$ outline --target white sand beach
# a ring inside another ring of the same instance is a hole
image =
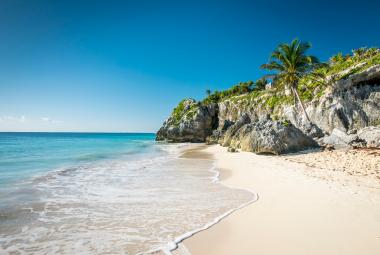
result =
[[[229,153],[225,148],[215,145],[207,147],[201,147],[203,151],[211,154],[216,160],[217,166],[221,173],[221,181],[231,187],[253,190],[260,197],[257,201],[242,209],[235,212],[214,226],[191,237],[183,242],[189,252],[194,255],[222,255],[226,254],[250,255],[287,254],[295,255],[328,254],[361,255],[380,254],[380,182],[379,175],[380,157],[376,155],[366,155],[366,161],[372,167],[367,174],[359,174],[367,171],[361,161],[346,161],[346,152],[332,152],[334,156],[327,157],[323,152],[319,152],[301,155],[292,155],[284,157],[263,156],[245,152]],[[338,162],[349,162],[345,169],[357,168],[357,174],[347,174],[351,170],[341,171],[335,171],[340,167],[321,169],[321,163],[323,158]],[[309,162],[308,166],[300,162]],[[200,156],[199,152],[192,156]]]

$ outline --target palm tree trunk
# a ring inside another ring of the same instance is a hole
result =
[[[306,111],[302,101],[300,98],[298,93],[295,87],[293,86],[291,86],[291,88],[294,94],[300,103],[301,105],[301,107],[309,123],[311,123],[310,119]]]

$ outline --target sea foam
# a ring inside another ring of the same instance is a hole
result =
[[[23,212],[14,219],[10,216],[2,220],[0,234],[0,246],[4,252],[43,254],[47,253],[70,254],[99,254],[103,253],[124,254],[143,254],[155,251],[161,251],[168,254],[184,239],[215,224],[228,215],[257,199],[255,193],[226,187],[218,181],[219,174],[212,160],[185,159],[177,157],[186,145],[153,144],[163,153],[148,154],[132,157],[104,160],[59,169],[31,179],[28,183],[28,189],[33,191],[34,197],[33,201],[23,201],[21,208],[12,208]],[[6,214],[13,214],[12,210]]]

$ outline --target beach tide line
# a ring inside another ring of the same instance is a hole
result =
[[[228,216],[237,211],[255,202],[259,199],[259,195],[252,190],[248,189],[238,188],[232,187],[221,182],[220,179],[220,171],[217,170],[216,164],[216,160],[214,160],[213,165],[208,171],[212,172],[216,174],[211,178],[212,182],[218,182],[222,185],[231,189],[249,191],[254,197],[249,201],[240,205],[240,206],[234,208],[226,212],[215,218],[201,227],[185,233],[175,238],[174,241],[168,243],[163,247],[162,247],[145,252],[136,255],[151,254],[158,254],[173,255],[172,252],[178,249],[180,243],[196,234],[206,230],[210,228],[218,223]],[[183,249],[181,249],[181,255],[191,255],[187,248],[183,254]],[[182,247],[186,247],[183,244]]]

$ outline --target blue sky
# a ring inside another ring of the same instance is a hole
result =
[[[223,89],[241,81],[256,80],[264,73],[258,67],[267,61],[270,53],[278,43],[289,41],[296,37],[314,44],[311,53],[323,60],[339,52],[349,53],[351,49],[366,46],[379,46],[380,40],[378,11],[380,7],[379,1],[318,1],[76,1],[1,0],[0,8],[0,131],[156,131],[177,103],[184,97],[203,98],[206,89]]]

